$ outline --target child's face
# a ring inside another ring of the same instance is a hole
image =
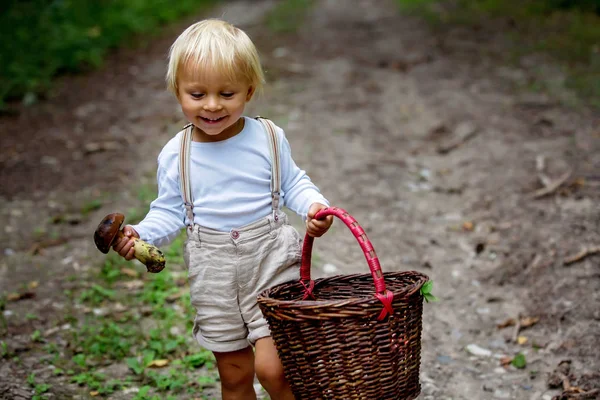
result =
[[[199,74],[191,69],[184,66],[180,71],[177,81],[178,85],[178,98],[183,112],[188,121],[195,125],[199,131],[195,135],[195,140],[202,141],[221,141],[236,135],[241,129],[241,125],[237,123],[242,115],[246,104],[251,98],[254,92],[254,88],[244,80],[232,81],[218,71],[214,70],[206,70]]]

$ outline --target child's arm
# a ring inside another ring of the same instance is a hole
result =
[[[126,259],[131,260],[134,256],[133,237],[139,238],[158,247],[165,246],[177,237],[182,228],[185,227],[184,219],[185,215],[178,179],[177,153],[163,150],[158,160],[159,165],[157,171],[158,197],[151,203],[149,212],[139,224],[133,225],[126,225],[123,230],[124,237],[113,245],[113,249]]]

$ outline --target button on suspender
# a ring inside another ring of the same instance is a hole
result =
[[[187,229],[191,232],[194,224],[193,201],[191,186],[190,171],[190,161],[191,145],[193,133],[193,125],[189,124],[184,127],[180,144],[179,165],[181,193],[186,210],[187,224]],[[271,189],[273,217],[276,222],[278,218],[277,212],[279,208],[280,192],[281,181],[280,172],[279,142],[274,123],[268,119],[259,116],[255,118],[261,122],[266,132],[269,143],[269,150],[271,158]]]

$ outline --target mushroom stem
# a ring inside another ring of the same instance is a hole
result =
[[[147,272],[157,273],[163,270],[165,266],[165,258],[162,252],[156,247],[138,238],[133,237],[134,245],[134,257],[147,266]],[[117,235],[118,239],[121,239],[124,235],[122,231],[119,231]]]
[[[124,215],[120,213],[113,213],[106,216],[100,223],[94,233],[94,242],[100,252],[107,254],[116,239],[120,239],[125,236],[120,228],[124,220]],[[163,254],[158,248],[139,239],[134,237],[134,257],[146,265],[148,272],[156,273],[161,271],[165,266],[165,258]]]

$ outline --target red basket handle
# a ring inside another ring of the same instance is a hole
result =
[[[375,296],[383,303],[384,308],[378,318],[380,320],[384,318],[388,313],[393,314],[392,303],[394,294],[386,289],[383,273],[377,256],[373,247],[364,230],[352,216],[346,210],[336,207],[329,207],[319,210],[314,218],[319,220],[324,218],[329,215],[333,215],[339,218],[345,223],[357,240],[363,251],[373,278],[375,286]],[[300,273],[300,281],[305,289],[303,300],[309,297],[315,299],[313,294],[314,282],[311,278],[311,261],[314,238],[307,233],[303,243]]]

